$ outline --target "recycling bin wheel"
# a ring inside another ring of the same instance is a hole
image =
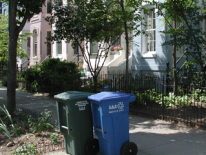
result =
[[[98,139],[92,138],[88,140],[86,144],[86,150],[88,154],[89,155],[96,155],[99,151],[100,150],[99,147],[99,143]]]
[[[124,144],[121,149],[121,155],[136,155],[138,151],[138,148],[136,144],[132,142],[128,142]]]

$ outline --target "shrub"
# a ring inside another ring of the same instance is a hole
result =
[[[49,87],[54,92],[59,92],[73,90],[80,90],[82,83],[80,77],[79,71],[76,64],[72,62],[60,61],[60,59],[56,59],[52,58],[42,63],[42,64],[35,68],[30,68],[22,74],[22,76],[26,81],[28,83],[32,84],[33,87]]]
[[[34,155],[38,154],[38,151],[36,146],[32,143],[28,144],[23,144],[23,145],[18,147],[17,149],[13,151],[12,155]]]
[[[57,144],[59,137],[59,135],[56,131],[54,134],[53,132],[50,136],[51,140],[52,138],[52,143],[55,144]]]
[[[80,90],[82,83],[80,78],[80,74],[78,68],[76,64],[72,62],[61,61],[58,59],[48,59],[50,60],[46,61],[40,66],[42,74],[42,77],[44,77],[43,82],[45,85],[45,82],[49,83],[52,87],[56,89],[56,91],[61,91],[76,90]]]
[[[37,121],[30,115],[28,119],[28,122],[31,132],[39,134],[43,131],[52,131],[54,128],[54,126],[47,122],[52,118],[51,112],[52,114],[52,112],[47,110],[46,108],[45,111],[40,114],[42,114],[42,118],[41,116]]]
[[[7,79],[3,79],[2,82],[2,86],[7,86]]]
[[[28,70],[24,71],[21,75],[25,80],[26,82],[31,84],[35,81],[39,80],[40,74],[40,70],[36,68],[29,68]]]

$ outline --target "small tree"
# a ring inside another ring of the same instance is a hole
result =
[[[142,18],[141,13],[143,10],[146,14],[148,9],[141,6],[143,2],[150,4],[152,4],[151,2],[144,0],[125,0],[127,1],[122,0],[116,2],[119,3],[119,4],[121,8],[122,20],[124,25],[125,38],[126,42],[126,70],[125,87],[125,91],[128,92],[128,79],[129,61],[129,33],[128,35],[129,31],[130,31],[135,34],[132,35],[137,36],[141,34],[141,33],[145,34],[145,30],[143,29],[138,29],[140,25],[145,26],[144,23],[140,22],[143,20],[143,16]]]
[[[177,92],[177,81],[176,54],[176,48],[179,47],[186,45],[191,49],[199,54],[199,56],[191,55],[194,59],[194,62],[198,64],[199,66],[203,67],[204,63],[203,59],[201,57],[201,51],[204,49],[205,45],[205,34],[202,29],[199,25],[203,20],[206,16],[201,7],[199,6],[198,5],[198,1],[194,0],[189,1],[183,0],[168,0],[163,3],[159,3],[158,5],[159,11],[159,15],[163,16],[165,20],[165,22],[168,28],[165,32],[164,30],[163,33],[170,36],[170,40],[168,40],[162,45],[169,45],[173,46],[173,55],[172,53],[173,61],[173,74],[174,84],[173,91],[175,95]],[[177,23],[179,23],[178,25],[177,27]]]
[[[68,1],[68,5],[60,5],[57,1],[53,6],[53,11],[52,16],[46,19],[51,25],[55,21],[56,30],[54,30],[54,34],[51,38],[51,41],[59,41],[64,40],[67,42],[72,42],[73,47],[79,47],[86,63],[87,63],[95,84],[95,89],[97,82],[97,78],[103,66],[108,55],[109,50],[111,46],[115,43],[122,34],[124,30],[123,27],[123,22],[121,16],[120,6],[115,3],[115,1],[96,1],[80,0],[75,3]],[[95,54],[90,52],[89,47],[94,44],[98,44],[98,49]],[[91,59],[94,59],[95,63],[96,64],[92,65]]]
[[[0,19],[1,17],[0,22],[0,57],[1,67],[1,71],[3,71],[5,63],[8,59],[7,52],[8,54],[8,30],[7,32],[8,26],[8,20],[6,16],[2,15],[0,15]]]
[[[8,54],[9,48],[8,43],[9,45],[9,40],[8,23],[8,16],[7,16],[0,14],[0,62],[1,66],[0,70],[2,71],[7,68],[4,68],[8,60]],[[25,50],[21,48],[22,46],[22,40],[23,40],[27,41],[26,37],[32,34],[28,33],[25,33],[20,35],[19,34],[17,45],[17,56],[21,58],[26,57],[28,58],[28,55]]]

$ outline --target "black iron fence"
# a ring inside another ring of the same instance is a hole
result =
[[[103,91],[102,87],[105,83],[110,85],[110,91],[119,92],[123,92],[132,93],[136,95],[136,101],[130,103],[130,113],[142,116],[155,118],[159,118],[172,121],[185,123],[192,126],[206,127],[206,90],[204,78],[205,74],[196,75],[196,73],[192,73],[194,74],[193,79],[191,75],[190,78],[186,78],[183,76],[178,76],[177,94],[172,93],[174,87],[172,78],[169,76],[157,76],[150,74],[141,75],[132,73],[128,73],[128,81],[125,81],[127,75],[120,73],[113,73],[109,74],[99,75],[98,79],[97,90],[99,92]],[[69,90],[70,83],[65,80],[68,77],[63,77],[60,79],[56,79],[55,77],[51,77],[50,78],[48,74],[46,79],[54,78],[56,82],[55,83],[59,82],[58,87],[50,83],[49,85],[45,85],[46,82],[44,78],[40,76],[42,82],[39,82],[38,85],[33,85],[30,83],[26,83],[23,78],[19,78],[18,81],[20,87],[24,87],[28,90],[36,91],[44,93],[50,93],[54,95]],[[83,91],[93,92],[95,86],[92,78],[81,78],[81,86],[78,90]],[[76,90],[75,88],[72,90]]]
[[[206,91],[204,73],[197,75],[197,73],[193,73],[193,77],[191,76],[188,78],[180,75],[178,78],[177,91],[175,95],[173,92],[174,87],[173,83],[173,79],[169,76],[155,76],[151,74],[147,74],[143,75],[135,74],[130,73],[128,76],[129,80],[127,81],[128,87],[127,93],[132,93],[136,95],[136,101],[130,103],[130,113],[141,116],[155,118],[172,121],[178,122],[185,123],[191,126],[206,128]],[[124,74],[115,74],[111,75],[105,75],[101,78],[111,85],[111,91],[120,92],[125,92],[125,85],[126,83]]]

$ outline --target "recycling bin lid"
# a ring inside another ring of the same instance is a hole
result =
[[[69,100],[82,98],[85,98],[86,96],[86,98],[91,95],[93,95],[93,93],[84,92],[78,91],[66,91],[68,92],[64,92],[56,95],[53,97],[56,99],[66,100],[64,101]]]
[[[95,94],[88,97],[88,99],[100,102],[103,101],[117,99],[123,99],[128,98],[130,102],[135,100],[136,98],[134,94],[130,94],[118,92],[100,92],[102,93]]]

